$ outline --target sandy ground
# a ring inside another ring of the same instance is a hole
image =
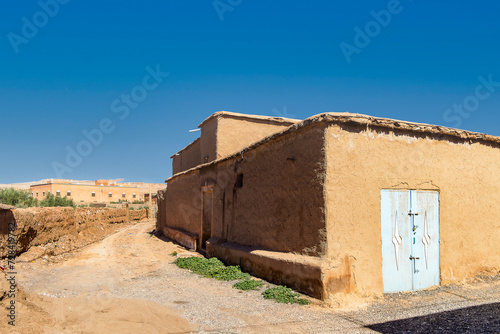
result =
[[[0,332],[26,333],[280,333],[374,333],[373,329],[383,333],[398,332],[380,328],[402,327],[396,321],[393,326],[388,322],[418,317],[431,313],[451,317],[444,311],[469,310],[478,306],[490,306],[478,318],[483,322],[476,326],[484,329],[495,328],[497,315],[491,322],[488,317],[500,314],[500,284],[498,279],[448,287],[416,293],[391,295],[369,300],[338,300],[335,305],[344,304],[343,308],[333,308],[331,304],[324,303],[311,299],[312,304],[308,306],[278,304],[273,301],[263,299],[260,291],[243,292],[232,288],[233,282],[222,282],[197,276],[172,264],[176,257],[171,254],[175,251],[181,256],[196,255],[167,240],[163,240],[149,234],[154,228],[154,221],[146,221],[127,227],[101,241],[73,253],[55,257],[46,257],[31,262],[29,254],[20,257],[17,264],[18,282],[22,288],[17,297],[16,327],[7,326],[5,320],[0,321]],[[462,323],[463,328],[468,328],[468,323]]]

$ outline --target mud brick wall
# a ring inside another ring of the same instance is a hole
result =
[[[108,232],[112,234],[113,224],[122,224],[147,218],[147,210],[130,211],[125,208],[114,209],[108,208],[30,208],[25,209],[0,210],[0,258],[7,257],[8,250],[9,223],[14,221],[15,227],[16,251],[18,255],[35,246],[59,243],[64,244],[66,252],[79,245],[89,243]],[[55,253],[64,252],[56,249]]]

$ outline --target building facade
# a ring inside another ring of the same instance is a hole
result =
[[[48,180],[44,183],[30,186],[32,197],[41,201],[50,193],[56,196],[66,197],[73,200],[76,204],[81,202],[88,203],[132,202],[137,201],[141,202],[145,201],[145,195],[151,193],[155,193],[159,190],[163,189],[167,186],[164,184],[138,183],[140,182],[130,183],[118,183],[113,180],[81,181],[57,180]]]
[[[31,186],[32,197],[41,201],[46,198],[49,193],[56,196],[71,198],[76,203],[82,202],[89,203],[95,203],[93,202],[104,203],[117,202],[121,201],[125,202],[140,201],[144,200],[143,194],[141,198],[137,187],[100,185],[86,185],[67,183],[46,183],[48,184],[43,184]]]
[[[500,203],[497,199],[500,194],[500,138],[483,134],[425,124],[407,122],[348,113],[326,113],[269,130],[260,139],[243,142],[245,146],[232,148],[217,155],[217,148],[239,140],[236,133],[216,132],[211,145],[200,145],[200,156],[208,156],[208,160],[190,168],[173,168],[177,173],[167,180],[168,189],[159,192],[157,229],[169,237],[187,246],[217,257],[230,264],[237,264],[251,273],[279,284],[285,284],[317,298],[326,299],[335,293],[358,293],[364,295],[417,290],[458,281],[484,272],[497,273],[500,266]],[[226,113],[211,117],[227,118],[243,127],[252,116],[245,118]]]

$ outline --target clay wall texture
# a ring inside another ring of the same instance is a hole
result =
[[[209,117],[199,125],[201,132],[200,138],[197,139],[176,154],[172,156],[172,167],[174,175],[192,168],[204,163],[207,163],[225,157],[233,153],[238,152],[255,142],[270,135],[281,131],[298,122],[298,120],[241,114],[226,112],[217,112]]]
[[[235,158],[217,165],[217,175],[212,171],[200,172],[202,182],[215,178],[214,197],[214,226],[213,235],[243,245],[281,252],[295,252],[301,254],[317,255],[322,253],[325,226],[322,208],[324,204],[322,189],[324,174],[322,170],[323,163],[323,133],[321,125],[301,130],[244,153],[242,157]],[[238,184],[238,173],[242,182],[241,188]]]
[[[172,159],[173,174],[189,169],[201,164],[201,162],[200,139],[198,138],[181,151],[171,157]]]
[[[182,171],[183,171],[182,166],[182,151],[181,151],[176,154],[172,156],[171,155],[172,163],[172,170],[173,174],[176,174]]]
[[[278,122],[268,119],[261,119],[243,118],[226,115],[218,118],[217,139],[217,152],[218,158],[227,156],[240,151],[255,142],[259,141],[268,136],[274,133],[282,131],[294,123],[286,121]]]
[[[96,208],[30,208],[26,209],[0,210],[0,258],[7,256],[8,244],[8,223],[14,220],[16,227],[15,233],[16,237],[17,255],[26,251],[31,247],[56,242],[62,238],[69,238],[75,242],[89,235],[90,239],[93,232],[97,229],[105,229],[112,224],[122,224],[134,220],[140,220],[147,217],[147,210],[142,210],[130,211],[126,209]]]
[[[201,204],[199,171],[194,171],[182,177],[182,180],[172,180],[168,185],[167,191],[158,192],[158,209],[157,230],[162,231],[165,226],[173,228],[180,229],[189,233],[199,234],[201,229],[200,224],[201,219],[200,210]]]
[[[201,163],[206,163],[218,159],[217,152],[217,129],[218,119],[219,118],[215,117],[205,122],[201,128],[200,143],[200,151]]]
[[[410,189],[439,191],[440,201],[440,263],[442,285],[473,276],[483,271],[496,271],[500,266],[500,200],[500,145],[489,142],[458,138],[446,135],[421,133],[395,129],[380,128],[358,124],[333,124],[328,127],[326,134],[327,178],[326,187],[326,206],[328,246],[327,259],[345,259],[340,271],[349,272],[355,277],[357,288],[362,292],[383,291],[380,216],[380,189]]]
[[[213,186],[213,216],[212,235],[234,243],[282,252],[294,252],[302,254],[319,255],[324,251],[325,232],[324,217],[322,208],[324,204],[322,185],[324,181],[323,160],[323,127],[319,124],[254,149],[241,156],[220,163],[205,166],[198,171],[189,172],[169,181],[164,200],[159,200],[159,227],[167,226],[200,235],[201,231],[201,186]],[[237,186],[238,174],[243,175],[241,188]]]

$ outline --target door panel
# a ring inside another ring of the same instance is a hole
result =
[[[417,258],[414,262],[414,290],[419,290],[440,284],[439,237],[439,196],[437,192],[427,191],[411,191],[412,210],[419,215],[414,215],[414,221],[415,229],[413,232],[414,243],[412,245],[412,255]]]
[[[382,242],[382,254],[383,260],[382,264],[384,292],[394,292],[412,290],[412,284],[411,263],[409,260],[411,249],[410,243],[411,239],[410,229],[408,228],[409,222],[409,218],[408,214],[409,208],[409,191],[404,191],[382,190],[381,195],[381,210]]]

